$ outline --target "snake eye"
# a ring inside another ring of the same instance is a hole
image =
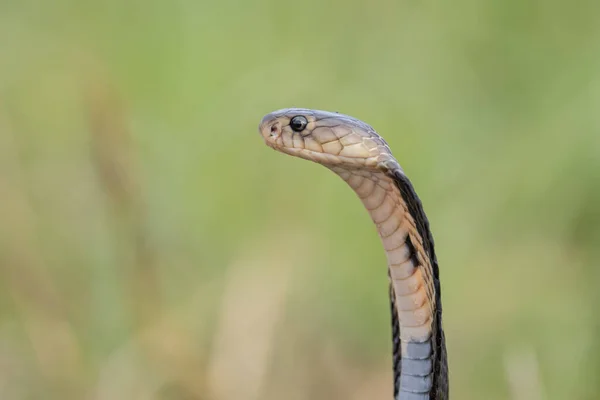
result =
[[[300,132],[305,129],[308,123],[306,117],[302,116],[294,116],[290,121],[290,126],[294,132]]]

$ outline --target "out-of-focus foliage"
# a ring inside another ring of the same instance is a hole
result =
[[[391,349],[385,256],[368,215],[349,187],[323,167],[274,153],[264,145],[256,130],[262,115],[275,109],[296,106],[344,112],[368,122],[386,138],[422,198],[432,226],[439,255],[453,399],[597,399],[600,392],[599,245],[600,227],[600,4],[596,1],[459,1],[448,2],[372,1],[157,1],[1,0],[0,5],[0,399],[207,399],[216,400],[391,399]]]

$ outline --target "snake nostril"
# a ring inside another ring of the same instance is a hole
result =
[[[277,134],[279,130],[279,128],[277,124],[275,124],[270,127],[270,131],[272,136]]]

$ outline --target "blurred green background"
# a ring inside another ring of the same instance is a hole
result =
[[[0,399],[208,399],[213,400],[392,399],[391,345],[385,255],[367,212],[344,182],[321,166],[275,153],[266,147],[256,129],[264,113],[293,106],[344,112],[370,123],[387,139],[425,204],[438,249],[453,399],[600,399],[600,268],[600,4],[596,1],[488,1],[420,2],[383,0],[326,2],[141,0],[0,0]]]

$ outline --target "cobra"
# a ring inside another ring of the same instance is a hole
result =
[[[369,125],[351,116],[326,111],[296,108],[287,108],[264,115],[259,126],[259,132],[268,146],[280,152],[321,164],[342,178],[360,198],[376,227],[387,257],[391,311],[394,383],[394,399],[399,400],[447,400],[449,396],[448,367],[445,337],[442,322],[442,309],[439,273],[433,238],[423,206],[412,185],[384,139]]]

